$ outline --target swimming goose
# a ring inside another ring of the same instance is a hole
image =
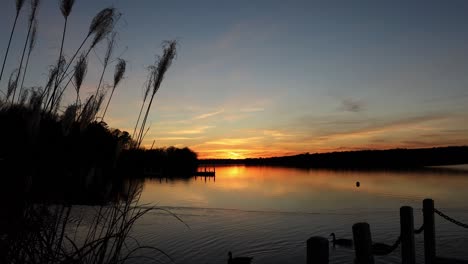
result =
[[[350,239],[336,239],[335,234],[336,233],[331,233],[330,236],[332,236],[332,240],[333,246],[337,245],[347,247],[352,247],[353,245],[353,241]]]
[[[233,258],[232,256],[232,252],[229,251],[228,254],[229,258],[228,260],[228,264],[250,264],[253,258],[254,257],[237,257]]]

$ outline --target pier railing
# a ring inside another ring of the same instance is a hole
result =
[[[395,251],[400,245],[401,248],[401,264],[416,264],[415,243],[415,236],[424,232],[424,264],[468,264],[468,260],[462,260],[450,258],[438,257],[436,254],[435,231],[435,214],[460,227],[468,229],[468,225],[452,218],[434,207],[434,201],[426,198],[423,202],[423,224],[419,229],[414,229],[414,225],[413,208],[409,206],[404,206],[400,208],[400,234],[392,245],[388,245],[383,243],[373,243],[371,233],[370,225],[364,222],[354,224],[352,228],[355,256],[354,264],[374,264],[374,256],[388,255]],[[307,240],[307,264],[329,264],[329,242],[327,238],[315,236]]]

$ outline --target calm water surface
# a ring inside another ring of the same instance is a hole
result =
[[[216,168],[216,178],[199,177],[186,180],[153,179],[145,181],[141,202],[155,204],[170,211],[180,217],[189,227],[166,213],[159,211],[153,211],[144,216],[135,226],[133,235],[144,245],[155,246],[173,257],[176,263],[227,263],[227,252],[232,251],[234,255],[254,256],[254,263],[306,263],[306,240],[312,236],[328,236],[332,231],[340,238],[352,238],[351,228],[354,223],[364,221],[370,224],[374,242],[393,243],[399,234],[399,207],[406,205],[413,206],[415,215],[415,228],[422,225],[422,199],[429,197],[434,199],[436,208],[464,222],[468,222],[468,166],[446,169],[433,169],[414,171],[345,171],[311,170],[271,167],[227,166]],[[454,225],[436,215],[437,255],[468,259],[468,230]],[[354,251],[338,247],[330,250],[331,263],[352,263]],[[400,247],[387,257],[376,257],[376,263],[398,263],[400,258]],[[416,235],[417,263],[423,263],[423,252],[422,235]],[[360,187],[356,187],[356,181],[360,181]]]

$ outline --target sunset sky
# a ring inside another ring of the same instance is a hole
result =
[[[123,15],[117,26],[118,44],[114,54],[128,61],[125,79],[117,90],[106,118],[108,125],[122,130],[133,131],[143,95],[143,86],[147,74],[145,67],[154,63],[155,55],[161,54],[163,40],[178,40],[178,56],[169,70],[156,97],[149,119],[151,126],[144,143],[148,148],[155,139],[155,147],[172,146],[189,147],[198,153],[200,158],[229,158],[264,157],[294,154],[362,149],[411,148],[468,144],[468,0],[441,1],[377,1],[234,1],[76,0],[69,22],[69,29],[65,44],[65,53],[69,58],[85,36],[92,17],[104,7],[115,6]],[[46,83],[48,69],[58,58],[63,22],[57,1],[43,0],[40,6],[38,44],[32,55],[25,86],[42,86]],[[26,32],[26,19],[29,13],[29,0],[27,0],[14,36],[0,90],[5,92],[10,72],[18,65]],[[3,59],[15,13],[15,0],[2,0],[0,12],[0,58]],[[95,91],[101,69],[98,56],[102,57],[105,46],[101,44],[90,56],[90,67],[83,86],[82,99]],[[111,83],[114,65],[110,66],[105,78],[105,82]],[[65,100],[71,101],[75,94],[71,88]]]

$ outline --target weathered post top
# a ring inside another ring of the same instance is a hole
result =
[[[353,235],[356,259],[355,260],[355,264],[374,264],[374,259],[372,253],[372,240],[371,236],[370,227],[368,223],[363,222],[354,224],[352,228],[353,232]]]
[[[425,260],[425,264],[434,264],[436,255],[435,236],[435,230],[434,207],[434,201],[431,199],[423,199],[423,208],[424,230],[424,244]]]
[[[329,262],[329,242],[327,238],[316,236],[312,237],[307,240],[307,264],[328,264]]]
[[[400,225],[401,229],[400,232],[401,244],[402,260],[402,264],[415,264],[416,262],[415,246],[414,229],[414,225],[413,208],[409,206],[404,206],[400,208]]]

